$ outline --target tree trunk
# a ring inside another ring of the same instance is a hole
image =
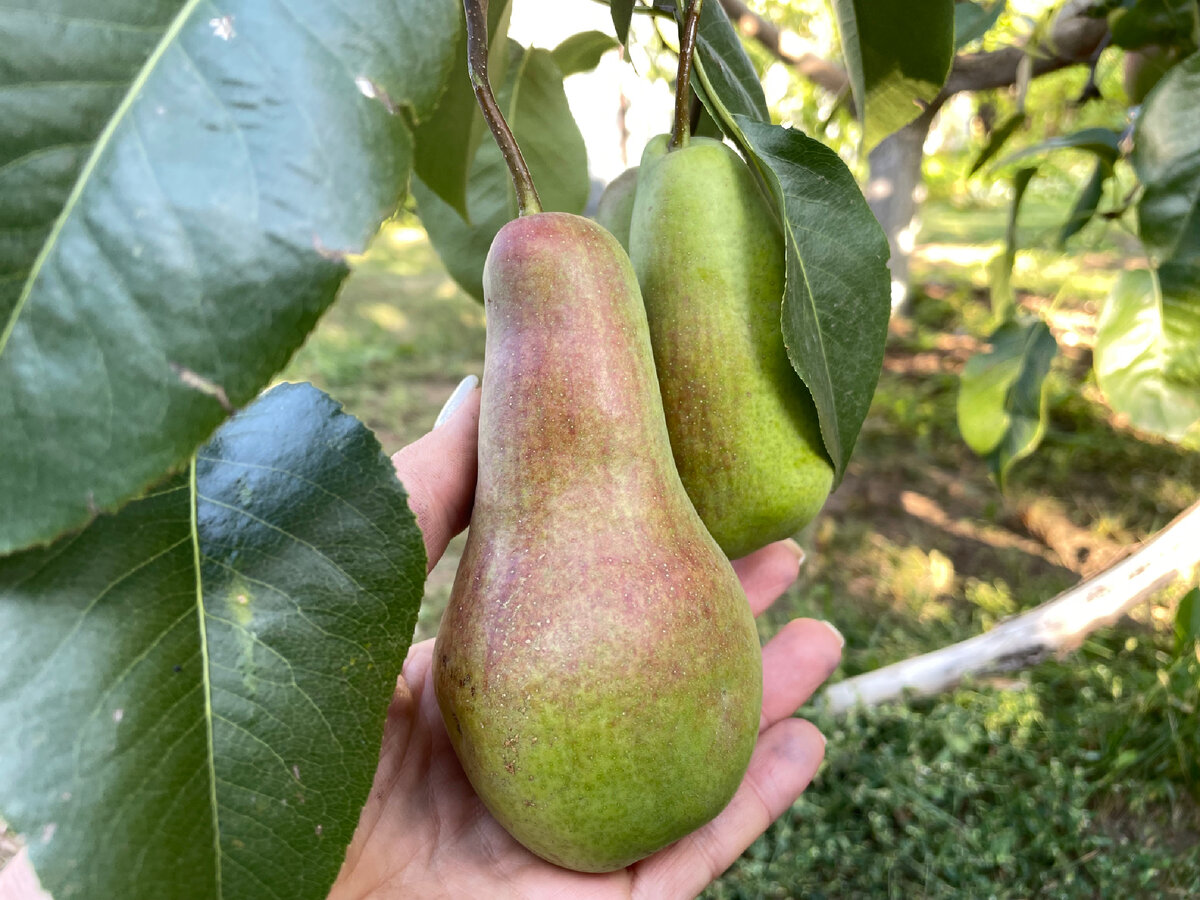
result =
[[[893,312],[903,315],[911,313],[909,265],[917,227],[918,191],[922,184],[923,146],[940,103],[935,103],[911,123],[879,143],[871,152],[868,159],[870,172],[866,195],[870,207],[882,226],[890,247],[891,296]]]

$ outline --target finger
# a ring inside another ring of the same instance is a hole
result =
[[[0,871],[0,900],[51,900],[50,895],[43,890],[30,862],[27,850],[23,847]]]
[[[431,666],[435,639],[431,638],[411,645],[402,668],[403,678],[411,684],[424,682]]]
[[[791,806],[810,782],[824,756],[825,740],[812,724],[799,719],[784,719],[762,734],[752,757],[746,777],[726,808],[708,824],[637,866],[633,896],[639,898],[694,897],[718,876],[777,818]]]
[[[772,543],[745,557],[732,561],[732,565],[742,584],[755,616],[765,610],[795,582],[804,556],[803,550],[791,539]]]
[[[798,619],[790,622],[763,647],[763,700],[760,731],[795,713],[834,671],[840,662],[843,642],[841,635],[828,623],[813,619]]]
[[[418,440],[395,453],[392,458],[397,474],[409,495],[409,505],[416,517],[425,542],[429,571],[436,565],[450,539],[467,527],[471,512],[475,482],[480,389],[471,389],[459,408],[442,424]]]

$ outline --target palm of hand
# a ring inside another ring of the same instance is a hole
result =
[[[413,646],[388,713],[380,764],[371,794],[330,900],[396,900],[413,897],[570,898],[581,900],[692,897],[725,869],[804,790],[823,757],[824,741],[812,724],[790,717],[837,665],[841,648],[833,631],[813,619],[790,622],[764,649],[764,700],[759,742],[746,777],[730,805],[712,822],[678,842],[624,870],[599,875],[575,873],[544,862],[521,846],[493,819],[474,792],[454,754],[438,708],[431,679],[432,640]],[[770,605],[795,578],[796,560],[781,545],[773,545],[735,564],[756,615]]]

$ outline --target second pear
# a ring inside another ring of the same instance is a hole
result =
[[[667,150],[669,135],[653,138],[642,157],[628,245],[647,310],[655,360],[674,458],[685,488],[706,526],[729,558],[737,558],[796,532],[817,515],[833,484],[833,467],[824,449],[812,397],[791,366],[783,341],[780,322],[785,273],[784,245],[777,221],[744,161],[730,148],[716,140],[694,137],[682,148]]]

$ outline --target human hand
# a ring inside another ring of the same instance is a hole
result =
[[[693,897],[730,865],[804,791],[823,757],[824,739],[812,724],[790,716],[837,667],[841,650],[841,636],[825,623],[805,618],[791,622],[763,648],[764,688],[759,740],[744,781],[727,807],[712,821],[685,838],[626,869],[606,874],[579,874],[548,864],[522,847],[490,815],[469,785],[444,728],[432,685],[432,639],[412,646],[387,715],[380,763],[370,795],[330,900],[399,900],[403,898],[569,898],[573,900]],[[452,537],[467,526],[473,497],[479,394],[475,388],[445,423],[392,457],[424,536],[431,569]],[[797,577],[800,560],[791,542],[777,542],[733,564],[756,616],[770,606]]]

